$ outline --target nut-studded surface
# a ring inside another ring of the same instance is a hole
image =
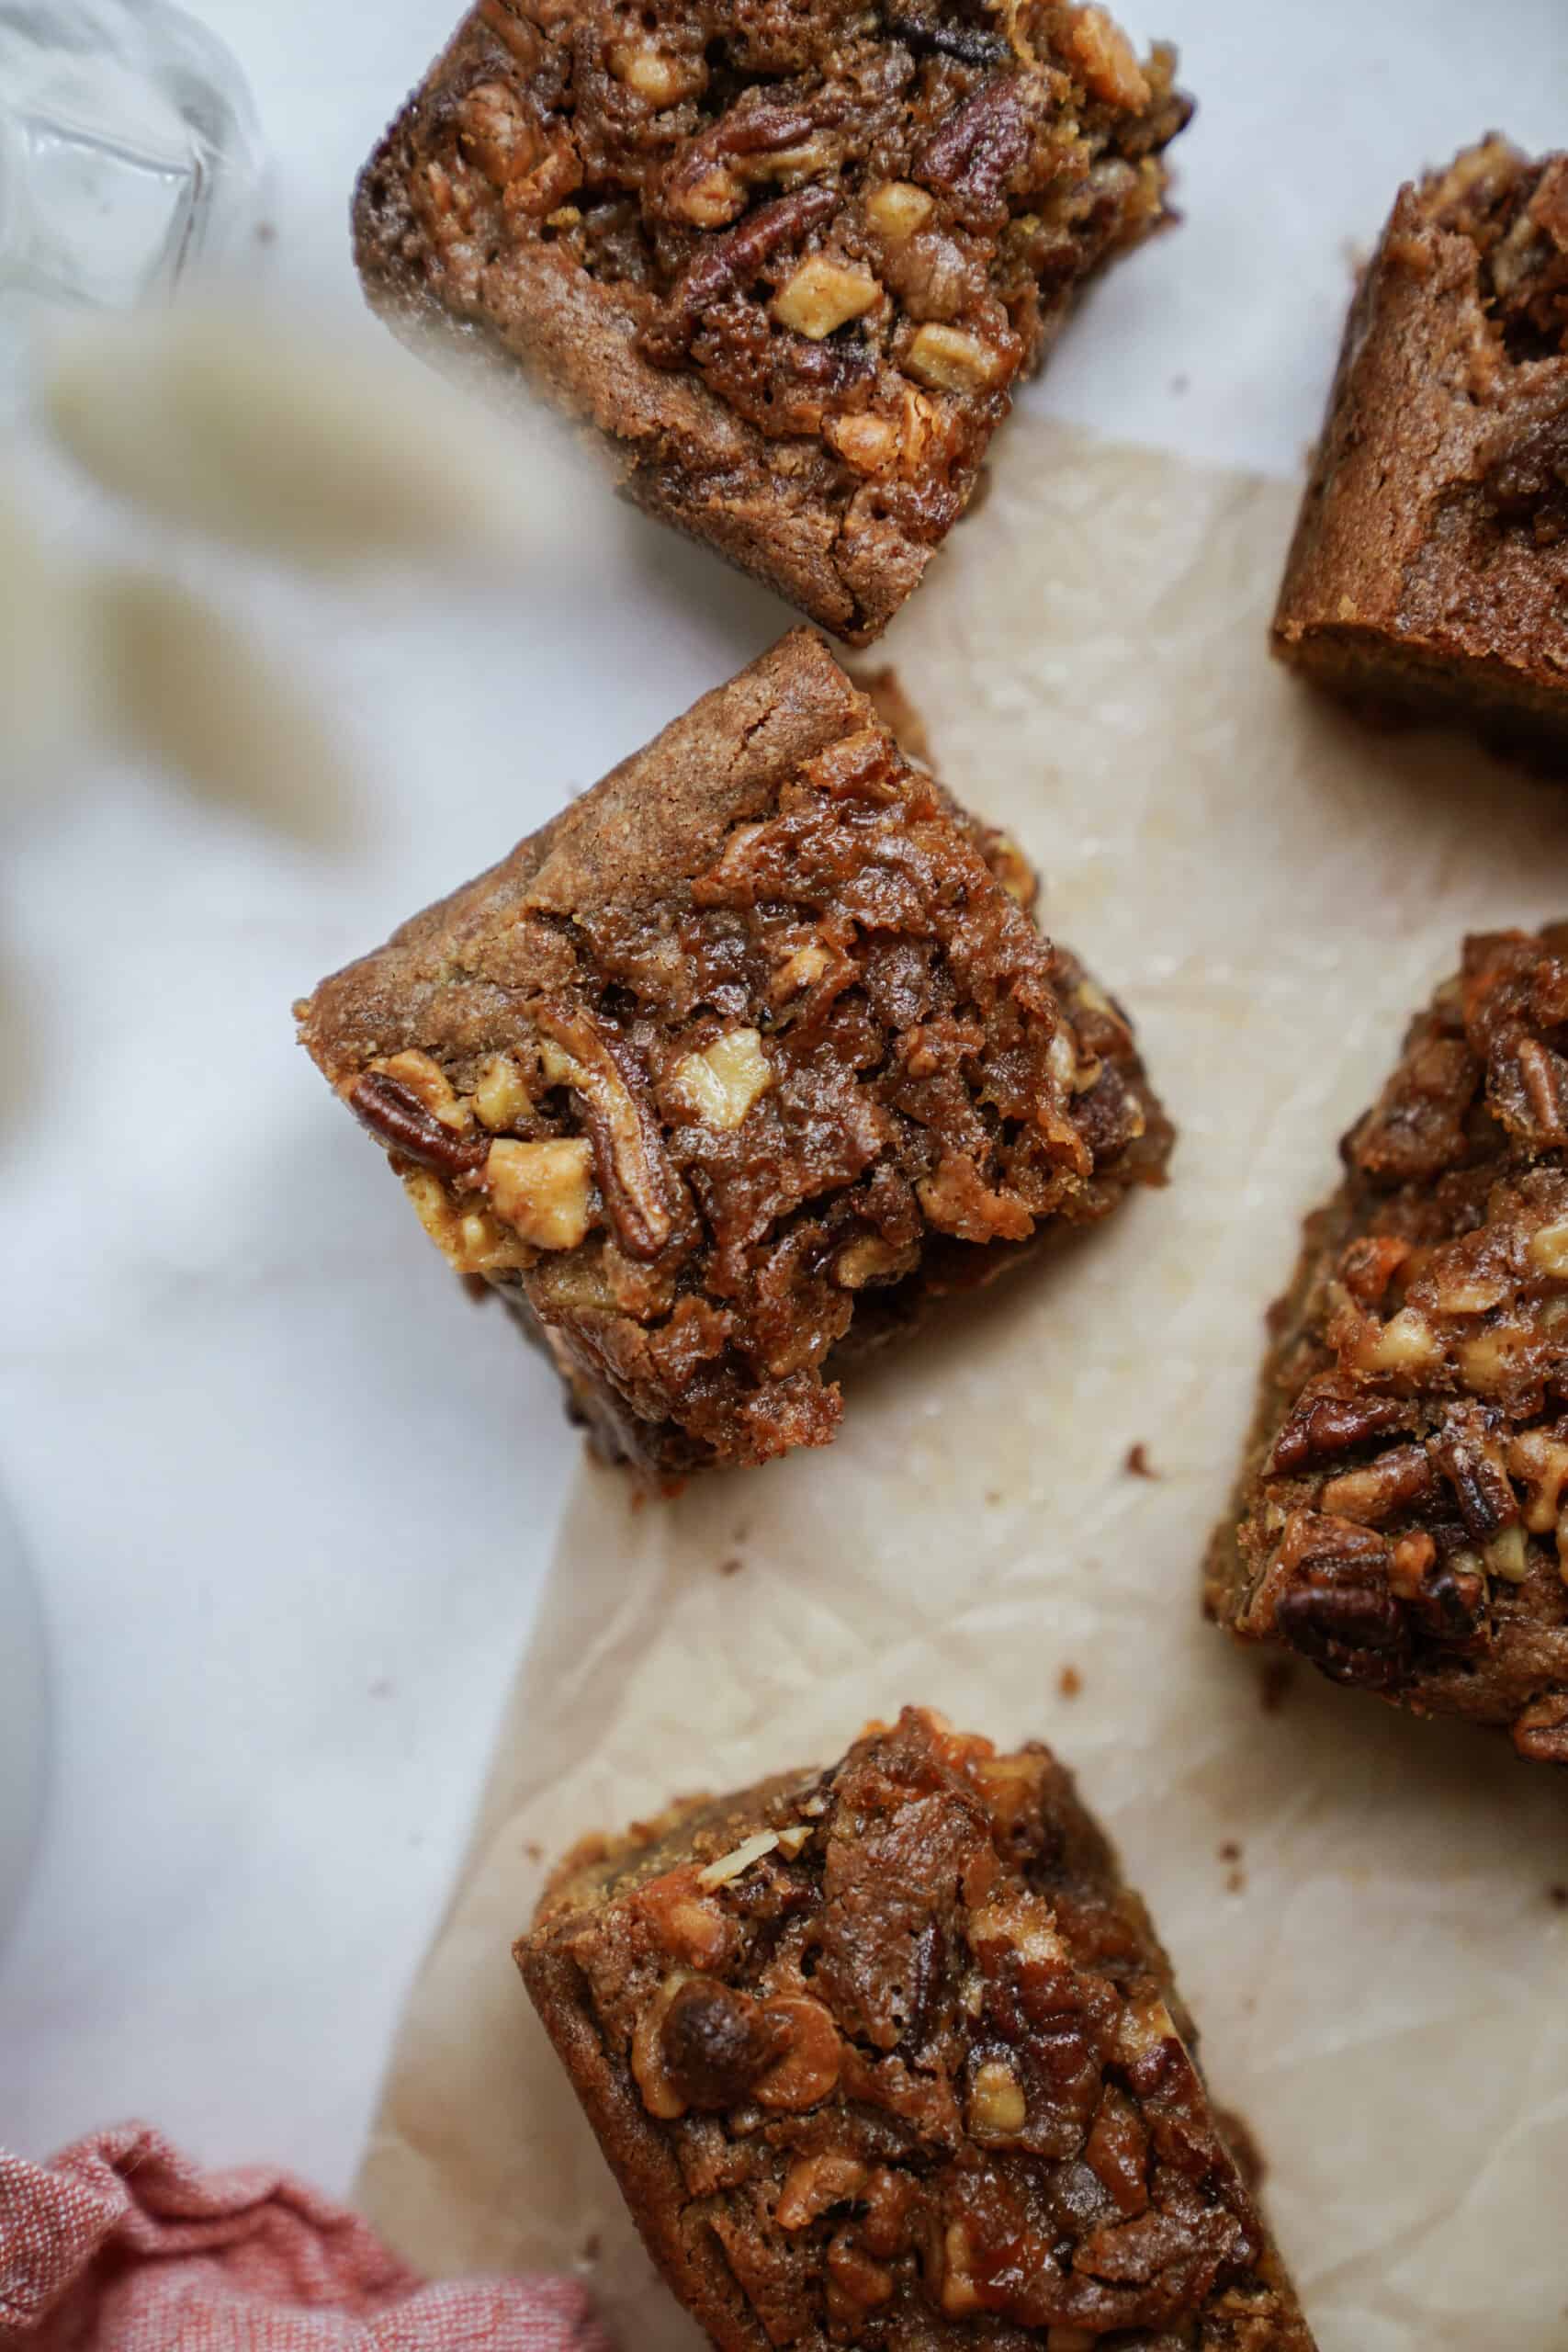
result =
[[[907,763],[874,708],[809,632],[799,631],[705,701],[491,872],[406,925],[386,947],[322,984],[300,1013],[303,1040],[341,1097],[388,1150],[427,1230],[460,1272],[487,1278],[544,1336],[578,1403],[605,1442],[657,1476],[717,1461],[753,1462],[833,1436],[840,1409],[829,1356],[905,1328],[931,1292],[983,1282],[1044,1233],[1104,1216],[1134,1182],[1160,1182],[1172,1139],[1121,1014],[1070,956],[1048,943],[1012,894],[1022,887],[1017,849],[964,817],[929,775]]]
[[[1009,408],[1011,385],[1038,364],[1086,275],[1167,218],[1161,151],[1187,118],[1164,50],[1142,63],[1101,7],[1032,0],[994,12],[952,0],[886,7],[784,1],[481,0],[366,168],[355,209],[358,260],[371,301],[398,326],[480,338],[519,359],[547,394],[604,435],[631,496],[767,580],[836,634],[863,642],[888,620],[970,497],[989,435]]]
[[[1568,755],[1568,154],[1534,162],[1495,137],[1402,193],[1352,308],[1337,383],[1274,619],[1275,650],[1310,676],[1386,716],[1460,716],[1497,741],[1559,767]]]
[[[1345,1139],[1346,1180],[1333,1201],[1312,1218],[1292,1291],[1280,1306],[1253,1442],[1234,1510],[1210,1555],[1208,1607],[1245,1639],[1286,1642],[1331,1676],[1424,1713],[1450,1712],[1508,1728],[1524,1756],[1568,1763],[1568,924],[1534,935],[1511,932],[1468,940],[1461,969],[1415,1023],[1382,1098]]]
[[[956,2344],[1059,2352],[1140,2345],[1154,2352],[1310,2352],[1312,2339],[1209,2103],[1166,1954],[1065,1770],[1042,1746],[1006,1757],[912,1708],[890,1729],[872,1727],[839,1766],[682,1809],[614,1844],[592,1840],[563,1864],[516,1956],[655,2259],[723,2352],[849,2344],[908,2352]]]

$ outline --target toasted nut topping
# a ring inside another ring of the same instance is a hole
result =
[[[889,469],[897,456],[901,438],[898,427],[886,418],[869,414],[852,414],[825,420],[823,430],[830,445],[856,471],[874,476]]]
[[[1066,45],[1091,93],[1107,104],[1136,112],[1149,105],[1151,89],[1126,34],[1101,6],[1095,5],[1083,7],[1066,35]]]
[[[1370,1332],[1356,1350],[1356,1362],[1362,1371],[1414,1372],[1432,1363],[1438,1354],[1438,1341],[1426,1321],[1411,1307],[1399,1310],[1386,1324]]]
[[[1472,1278],[1456,1280],[1440,1285],[1433,1294],[1433,1303],[1439,1314],[1459,1316],[1484,1314],[1503,1303],[1509,1294],[1509,1285],[1499,1279]]]
[[[987,2061],[976,2072],[966,2109],[970,2132],[993,2137],[1010,2137],[1022,2130],[1027,2119],[1027,2102],[1022,2089],[1010,2066],[999,2061]]]
[[[812,2107],[829,2095],[838,2080],[842,2056],[839,2034],[830,2014],[818,2001],[805,1996],[782,1998],[767,2002],[764,2014],[770,2022],[783,2023],[792,2037],[784,2055],[755,2085],[753,2096],[763,2108],[797,2112]]]
[[[855,2158],[844,2154],[827,2153],[797,2159],[787,2175],[775,2209],[774,2219],[779,2227],[788,2232],[807,2227],[833,2204],[859,2198],[868,2180],[867,2167]]]
[[[406,1087],[433,1116],[458,1132],[472,1125],[471,1113],[457,1098],[448,1079],[434,1059],[419,1050],[405,1050],[372,1066]]]
[[[897,1248],[877,1238],[867,1235],[849,1243],[839,1252],[833,1263],[833,1279],[842,1289],[856,1290],[907,1270],[913,1262],[913,1252]]]
[[[774,1001],[781,1003],[816,983],[828,968],[831,958],[827,949],[816,943],[808,943],[789,957],[774,977],[769,990]]]
[[[660,2052],[671,2089],[690,2107],[712,2113],[735,2106],[748,2097],[754,2082],[778,2057],[785,2037],[782,2029],[767,2020],[761,2004],[749,1994],[705,1974],[682,1984],[663,2010],[660,2031]]]
[[[705,1125],[720,1131],[739,1127],[761,1095],[773,1083],[773,1072],[762,1049],[759,1032],[749,1028],[733,1031],[715,1040],[709,1046],[682,1059],[671,1076],[670,1086],[683,1108]]]
[[[891,2300],[897,2286],[892,2271],[869,2258],[856,2243],[853,2233],[847,2230],[840,2232],[828,2245],[827,2265],[829,2276],[829,2307],[831,2317],[838,2318],[840,2298],[861,2310],[872,2310]]]
[[[879,234],[892,243],[902,243],[918,232],[933,212],[935,200],[929,192],[908,181],[895,181],[883,184],[869,194],[865,205],[867,219]]]
[[[809,141],[783,149],[737,157],[731,166],[748,184],[774,180],[790,184],[820,172],[830,162],[830,149],[824,141]]]
[[[1052,1076],[1064,1091],[1072,1091],[1077,1075],[1078,1065],[1076,1036],[1064,1020],[1053,1037],[1045,1058]]]
[[[1007,355],[988,345],[970,332],[941,322],[927,322],[919,327],[911,343],[905,364],[909,373],[934,389],[964,393],[991,388],[1006,380],[1013,366]]]
[[[740,212],[746,201],[745,191],[739,179],[722,164],[716,162],[674,192],[670,200],[671,209],[698,228],[714,229],[726,225]]]
[[[780,1850],[789,1859],[796,1859],[814,1834],[813,1825],[799,1822],[778,1832],[777,1842]]]
[[[1521,1336],[1517,1330],[1506,1326],[1483,1331],[1465,1343],[1459,1352],[1464,1383],[1478,1394],[1493,1393],[1506,1385],[1511,1374],[1513,1356]]]
[[[508,1054],[497,1054],[486,1064],[473,1091],[473,1107],[481,1124],[491,1132],[502,1132],[532,1115],[534,1107],[517,1066]]]
[[[1529,1566],[1527,1540],[1523,1527],[1517,1523],[1506,1528],[1483,1547],[1483,1555],[1487,1566],[1495,1574],[1510,1582],[1523,1582],[1527,1577]]]
[[[695,60],[678,60],[648,44],[615,43],[607,53],[610,69],[615,77],[649,102],[657,109],[665,109],[703,87],[707,78],[705,67]]]
[[[1530,1430],[1515,1437],[1507,1451],[1506,1464],[1510,1476],[1525,1484],[1529,1491],[1523,1513],[1523,1523],[1529,1532],[1545,1535],[1557,1528],[1563,1489],[1568,1484],[1568,1444],[1556,1436],[1541,1430]]]
[[[538,1006],[535,1017],[545,1044],[541,1057],[549,1082],[569,1082],[580,1098],[602,1193],[620,1246],[637,1258],[652,1259],[662,1250],[673,1231],[677,1208],[684,1202],[683,1188],[670,1165],[638,1071],[623,1067],[621,1042],[581,1007],[563,1001]]]
[[[687,1980],[682,1972],[670,1975],[638,2018],[633,2033],[630,2060],[631,2069],[647,2111],[659,2120],[672,2120],[686,2112],[687,2104],[670,2076],[662,2048],[662,2025],[677,1994]]]
[[[1148,2055],[1170,2041],[1179,2041],[1175,2025],[1165,2001],[1156,1996],[1142,2002],[1128,2002],[1118,2022],[1118,2054],[1124,2063]]]
[[[1568,1280],[1568,1221],[1540,1227],[1532,1238],[1529,1247],[1531,1263],[1540,1271],[1553,1278]]]
[[[496,1213],[531,1245],[543,1250],[570,1250],[580,1245],[592,1227],[592,1148],[585,1137],[529,1142],[499,1140],[491,1146],[485,1163],[484,1181]]]
[[[763,1831],[755,1834],[725,1855],[697,1871],[697,1883],[710,1891],[740,1875],[755,1862],[775,1849],[781,1842],[778,1834],[772,1831]]]
[[[962,2316],[979,2309],[980,2299],[972,2275],[970,2248],[964,2225],[960,2220],[948,2223],[942,2242],[943,2268],[941,2290],[942,2308],[951,2316]]]
[[[1000,1941],[1012,1946],[1026,1962],[1061,1962],[1067,1958],[1066,1946],[1056,1930],[1054,1913],[1048,1902],[1042,1896],[1021,1892],[972,1912],[965,1931],[971,1949],[983,1942]]]
[[[804,260],[772,302],[773,315],[781,324],[813,340],[820,340],[875,306],[882,291],[876,280],[866,272],[845,266],[818,254]]]
[[[404,1188],[425,1230],[457,1272],[466,1274],[491,1275],[520,1270],[527,1261],[527,1254],[518,1236],[479,1205],[457,1209],[437,1176],[419,1170],[403,1176]]]

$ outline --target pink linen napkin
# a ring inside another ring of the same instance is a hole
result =
[[[147,2126],[130,2122],[79,2142],[42,2167],[0,2152],[0,2345],[39,2352],[613,2352],[582,2286],[570,2278],[548,2275],[427,2284],[393,2256],[364,2221],[284,2173],[260,2166],[205,2174]]]

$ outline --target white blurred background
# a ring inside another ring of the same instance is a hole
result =
[[[52,397],[0,426],[0,686],[39,729],[0,829],[0,1476],[41,1602],[52,1701],[47,1804],[30,1889],[0,1962],[0,2138],[36,2155],[107,2120],[140,2112],[211,2159],[278,2157],[340,2188],[351,2175],[400,1999],[451,1880],[577,1453],[548,1378],[497,1316],[477,1312],[413,1230],[400,1194],[293,1044],[290,999],[509,844],[777,634],[789,616],[765,594],[620,507],[558,434],[535,427],[484,449],[507,546],[358,569],[292,560],[253,513],[226,553],[166,496],[169,453],[206,447],[200,416],[157,450],[158,361],[144,342],[52,363]],[[1185,226],[1122,267],[1090,300],[1030,403],[1192,458],[1293,473],[1316,424],[1358,249],[1374,237],[1399,179],[1495,124],[1529,146],[1561,143],[1568,102],[1561,0],[1172,1],[1146,22],[1134,29],[1175,38],[1201,111],[1178,153]],[[197,0],[249,78],[271,175],[215,382],[261,455],[319,334],[393,434],[436,394],[358,307],[345,227],[352,178],[385,121],[450,31],[457,0]],[[0,1562],[0,1811],[21,1815],[24,1655]],[[81,628],[94,696],[134,729],[135,756],[73,743],[51,679]],[[111,498],[82,459],[139,495]]]

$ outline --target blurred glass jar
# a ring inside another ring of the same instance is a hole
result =
[[[0,0],[0,362],[14,365],[40,315],[62,309],[127,308],[169,297],[200,263],[231,248],[254,222],[262,163],[254,114],[243,74],[224,45],[183,10],[159,0]]]

